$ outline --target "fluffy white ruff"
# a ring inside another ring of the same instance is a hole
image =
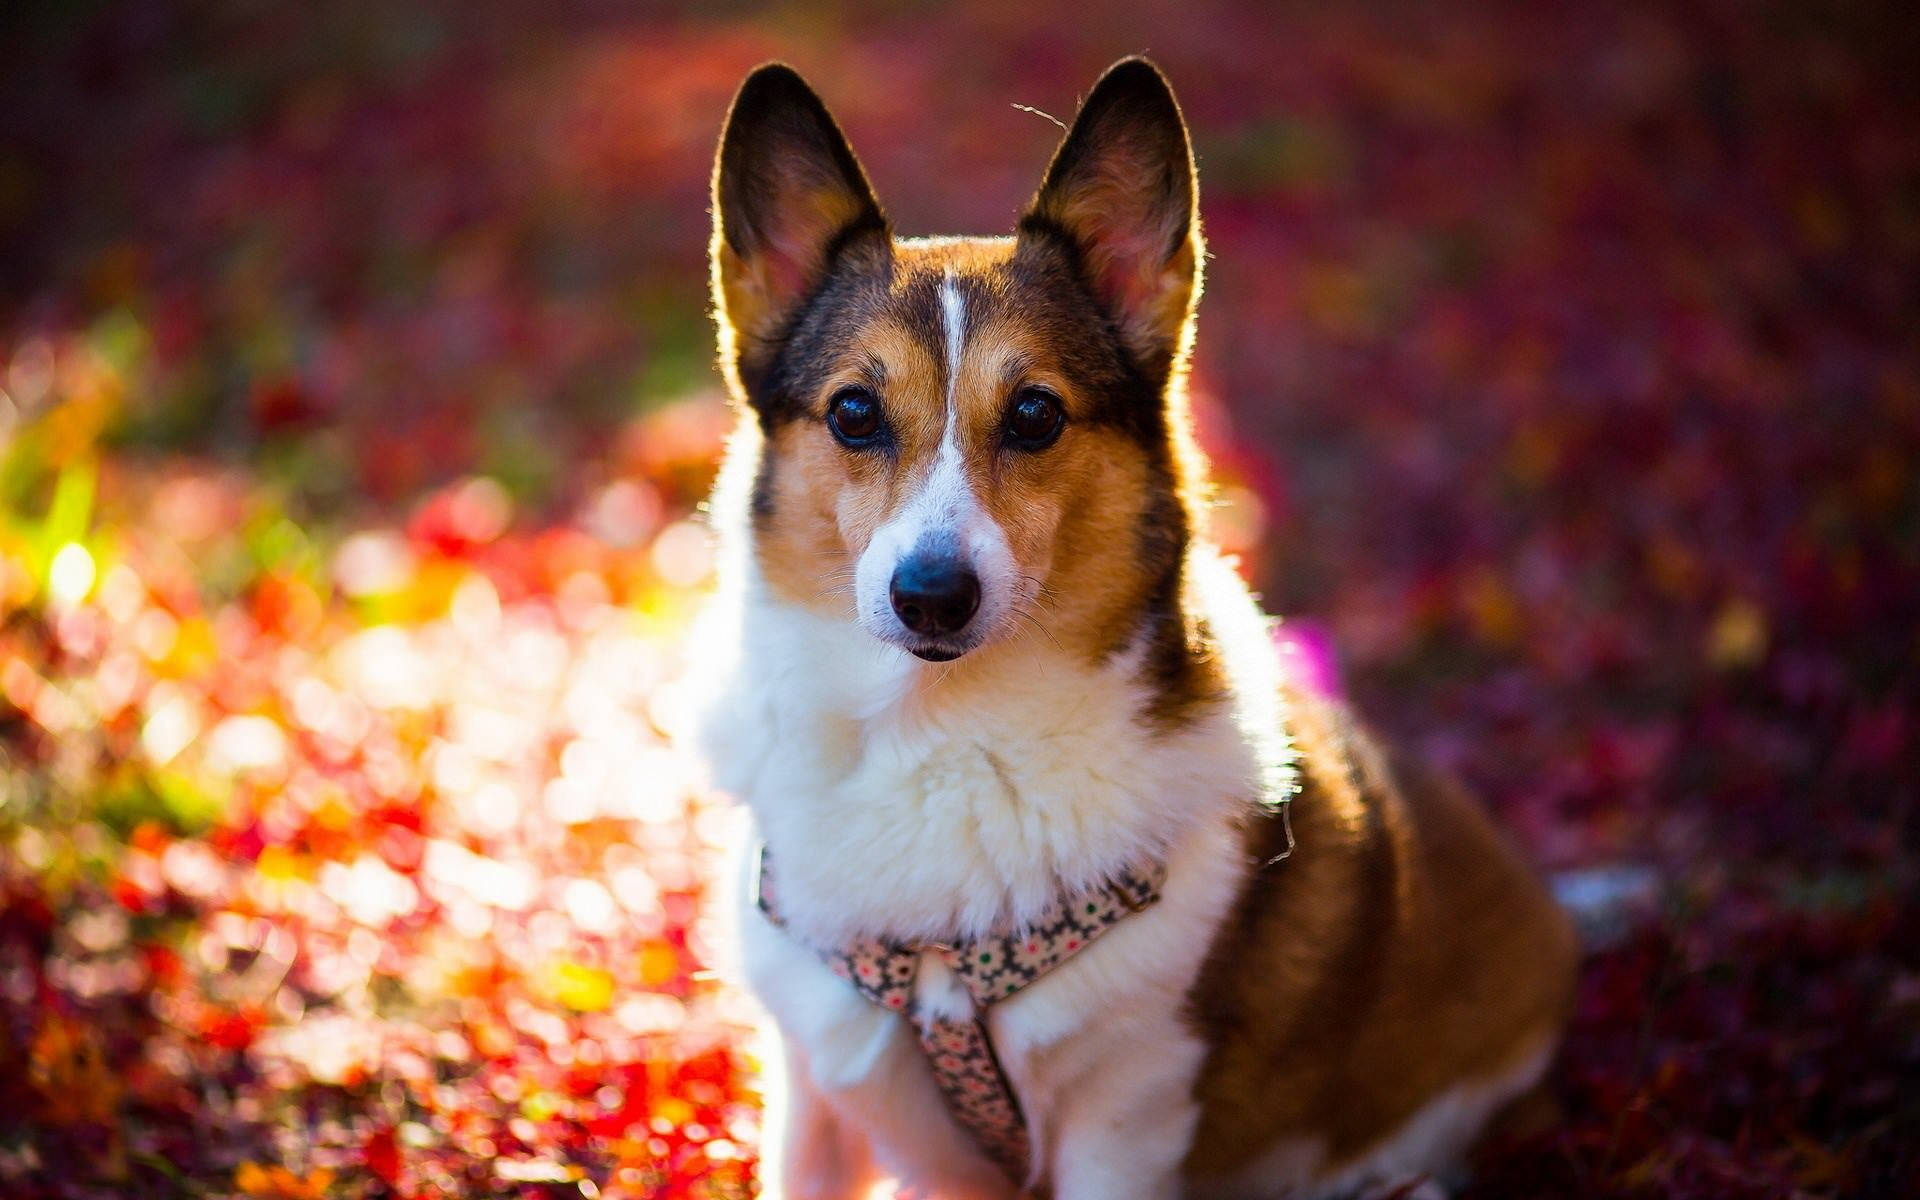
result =
[[[976,936],[1038,915],[1061,891],[1094,887],[1129,866],[1166,857],[1197,828],[1226,819],[1263,794],[1285,771],[1276,670],[1264,620],[1224,563],[1202,558],[1195,569],[1212,582],[1210,623],[1228,645],[1236,698],[1169,732],[1147,725],[1137,649],[1095,666],[1077,661],[1026,629],[948,665],[925,664],[842,620],[823,617],[773,599],[749,576],[739,596],[724,598],[700,641],[739,649],[736,658],[712,675],[721,684],[702,707],[701,738],[717,784],[747,803],[760,836],[780,864],[783,912],[796,936],[830,946],[873,932],[931,940]]]
[[[1285,778],[1287,756],[1267,624],[1227,565],[1206,557],[1194,563],[1212,626],[1229,648],[1235,698],[1168,732],[1147,726],[1136,652],[1097,666],[1075,661],[1034,633],[982,648],[950,667],[924,665],[856,627],[778,602],[740,561],[701,638],[732,655],[712,673],[702,735],[719,784],[746,802],[753,819],[746,843],[764,842],[780,866],[783,930],[747,907],[745,867],[735,897],[746,978],[779,1027],[787,1048],[770,1115],[769,1195],[839,1195],[874,1169],[943,1196],[1007,1196],[1011,1188],[951,1119],[910,1029],[897,1015],[874,1007],[826,969],[808,945],[835,946],[863,933],[932,940],[974,936],[1037,915],[1061,890],[1093,886],[1126,867],[1159,857],[1170,864],[1162,901],[991,1012],[990,1032],[1030,1124],[1039,1172],[1062,1199],[1172,1195],[1197,1111],[1189,1097],[1205,1049],[1183,1016],[1187,993],[1247,867],[1234,825],[1243,809]],[[923,974],[922,1002],[945,1012],[966,1011],[965,993],[930,965]]]

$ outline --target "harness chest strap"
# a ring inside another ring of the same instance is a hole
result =
[[[1163,863],[1146,869],[1126,872],[1101,889],[1060,897],[1024,930],[953,944],[908,943],[870,936],[834,949],[813,948],[835,974],[847,980],[869,1001],[910,1019],[951,1113],[981,1147],[1018,1184],[1026,1181],[1032,1161],[1026,1122],[1010,1083],[994,1052],[985,1019],[987,1008],[1033,983],[1126,918],[1158,901],[1166,871]],[[924,953],[937,954],[962,982],[974,1003],[971,1019],[932,1017],[917,1010],[914,1000],[920,961]],[[757,871],[758,907],[776,927],[783,924],[776,907],[770,856],[762,846]]]

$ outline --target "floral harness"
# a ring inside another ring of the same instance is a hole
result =
[[[834,973],[849,982],[869,1001],[910,1019],[952,1115],[1017,1184],[1026,1182],[1032,1165],[1028,1129],[1017,1099],[992,1046],[986,1022],[986,1009],[1033,983],[1126,918],[1156,903],[1166,872],[1163,864],[1148,869],[1126,872],[1099,889],[1059,898],[1024,930],[953,944],[901,942],[879,937],[863,937],[844,947],[815,950]],[[936,953],[959,978],[973,1001],[973,1016],[966,1018],[935,1017],[916,1011],[913,1001],[922,954]],[[770,856],[762,846],[757,872],[757,906],[776,927],[783,923],[775,908]]]

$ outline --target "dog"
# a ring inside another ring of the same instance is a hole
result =
[[[712,503],[723,578],[698,640],[713,655],[699,736],[717,782],[752,816],[736,887],[742,971],[775,1025],[762,1194],[793,1199],[861,1196],[882,1180],[936,1198],[1327,1197],[1436,1186],[1500,1111],[1535,1091],[1568,1015],[1577,953],[1571,924],[1469,796],[1371,742],[1340,702],[1282,669],[1270,621],[1206,535],[1206,466],[1193,440],[1183,386],[1204,259],[1190,137],[1169,84],[1147,60],[1127,59],[1105,73],[1087,96],[1012,237],[897,239],[840,127],[798,73],[774,63],[747,76],[726,118],[713,178],[712,284],[722,373],[741,414]]]

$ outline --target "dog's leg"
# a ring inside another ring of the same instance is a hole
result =
[[[905,1187],[905,1195],[943,1200],[1012,1200],[1015,1190],[995,1167],[976,1150],[948,1113],[918,1043],[903,1020],[890,1013],[872,1010],[837,1030],[840,1036],[821,1044],[822,1051],[831,1050],[841,1069],[856,1063],[858,1067],[837,1077],[833,1066],[825,1066],[811,1080],[819,1098],[849,1126],[856,1126],[872,1150],[877,1173],[894,1175]]]
[[[915,1193],[945,1200],[1011,1200],[1014,1190],[951,1118],[912,1028],[899,1014],[876,1007],[836,976],[810,951],[748,907],[739,926],[748,978],[780,1028],[787,1053],[768,1056],[786,1078],[769,1089],[769,1138],[775,1143],[764,1156],[763,1186],[788,1189],[763,1193],[786,1200],[838,1200],[847,1194],[832,1187],[856,1187],[878,1174],[899,1176]]]
[[[1191,1100],[1193,1075],[1199,1064],[1200,1048],[1179,1045],[1179,1038],[1162,1032],[1158,1039],[1132,1038],[1106,1039],[1099,1060],[1071,1089],[1072,1099],[1062,1108],[1054,1172],[1055,1200],[1173,1200],[1181,1194],[1180,1168],[1198,1119],[1197,1105]]]
[[[1140,1102],[1133,1113],[1114,1111],[1105,1121],[1089,1112],[1062,1130],[1056,1173],[1055,1200],[1173,1200],[1181,1194],[1180,1167],[1193,1122],[1180,1093],[1172,1092]],[[1155,1126],[1154,1111],[1160,1112],[1164,1126]]]
[[[790,1043],[785,1046],[777,1079],[770,1073],[767,1082],[767,1134],[761,1152],[770,1169],[762,1171],[764,1200],[854,1200],[865,1195],[876,1177],[866,1140],[837,1117],[813,1085],[801,1055]]]

